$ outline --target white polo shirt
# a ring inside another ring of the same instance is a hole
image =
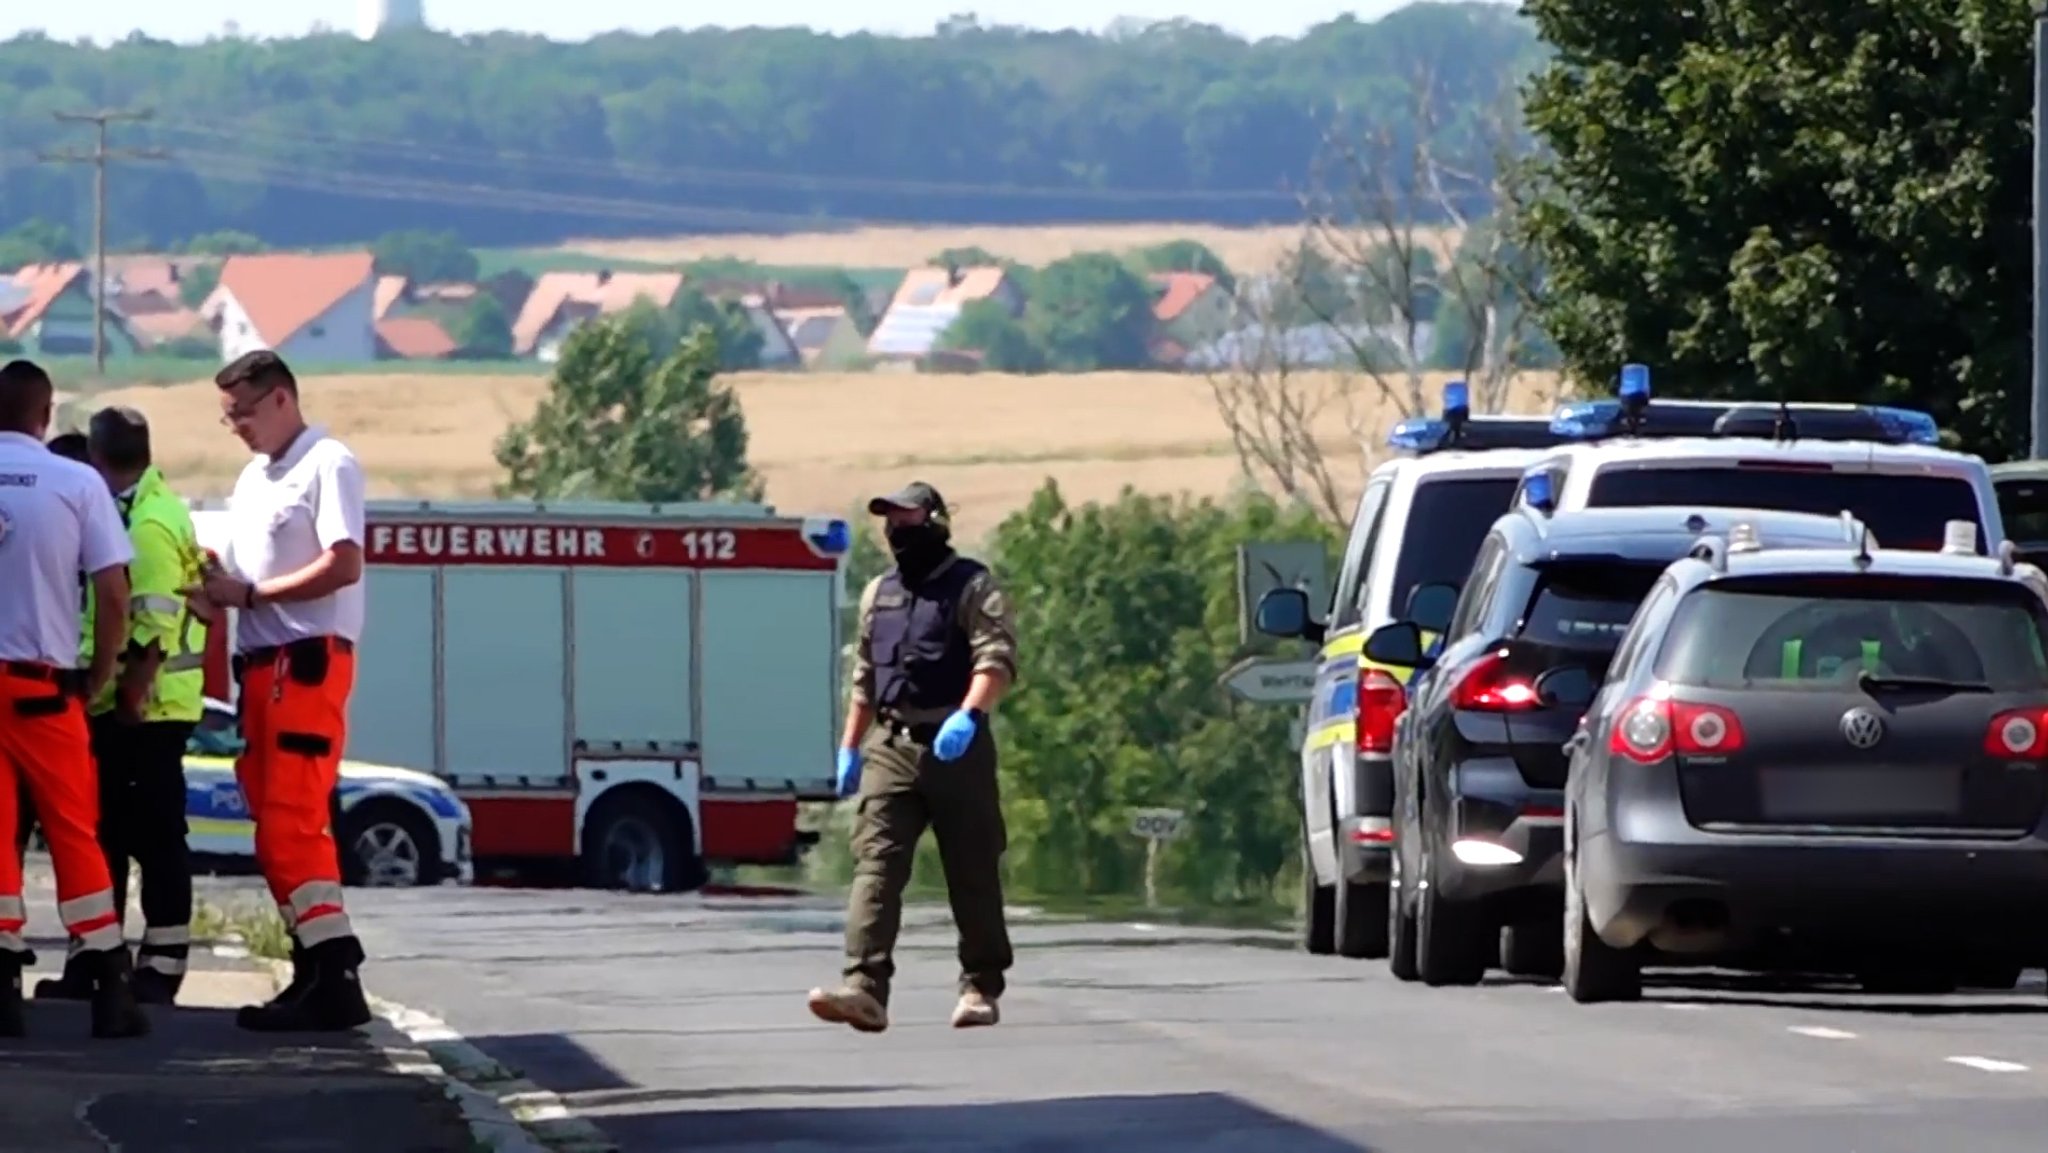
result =
[[[71,668],[79,666],[81,650],[80,572],[95,574],[131,562],[133,549],[107,483],[94,469],[50,453],[43,443],[25,434],[0,432],[0,591],[0,659]]]
[[[365,543],[365,480],[353,452],[319,427],[306,429],[277,459],[258,456],[244,468],[229,500],[229,531],[222,566],[242,580],[259,582],[301,570],[341,542]],[[239,613],[234,628],[237,647],[241,652],[324,635],[360,641],[365,617],[365,593],[362,580],[320,599],[282,604],[266,603]]]

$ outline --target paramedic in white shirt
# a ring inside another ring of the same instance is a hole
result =
[[[93,469],[51,453],[44,442],[53,415],[54,386],[44,369],[17,359],[0,367],[0,806],[0,944],[0,1037],[23,1036],[22,969],[26,960],[23,859],[12,851],[21,780],[27,784],[53,860],[59,914],[92,979],[91,1030],[95,1037],[133,1037],[148,1033],[149,1023],[136,1003],[130,982],[132,962],[121,933],[107,862],[98,845],[98,789],[85,715],[85,702],[110,683],[128,636],[130,541],[107,486]],[[89,573],[98,606],[93,660],[89,669],[78,668],[82,648],[79,573]]]
[[[364,614],[364,477],[351,451],[320,428],[309,427],[301,412],[297,380],[275,352],[259,351],[238,358],[216,375],[224,422],[256,455],[241,474],[228,504],[228,537],[221,563],[191,593],[237,614],[235,665],[245,750],[236,763],[237,777],[254,822],[255,856],[294,940],[294,980],[268,1004],[243,1007],[236,1021],[245,1029],[266,1032],[342,1031],[364,1024],[371,1018],[358,973],[365,956],[346,914],[329,808],[346,739],[346,715]]]

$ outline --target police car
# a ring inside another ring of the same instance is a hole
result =
[[[1323,620],[1314,619],[1304,593],[1288,588],[1269,593],[1257,607],[1258,628],[1270,636],[1305,639],[1320,647],[1319,668],[1300,757],[1305,895],[1304,947],[1310,952],[1361,959],[1388,955],[1388,851],[1393,841],[1391,745],[1413,670],[1373,662],[1362,653],[1367,634],[1398,617],[1440,628],[1454,599],[1433,595],[1462,583],[1493,520],[1511,507],[1523,471],[1543,456],[1537,449],[1562,443],[1549,418],[1471,416],[1466,385],[1454,381],[1445,388],[1443,418],[1403,420],[1389,435],[1389,446],[1407,455],[1376,467],[1360,497],[1331,603]]]
[[[2048,963],[2048,733],[2048,578],[2002,541],[1994,558],[1978,555],[1978,523],[1953,521],[1938,552],[1856,546],[1765,548],[1747,524],[1669,567],[1634,618],[1574,738],[1564,803],[1564,988],[1578,1002],[1637,999],[1644,963],[1854,974],[1869,992],[1945,993],[1960,985],[2012,987],[2021,969]]]
[[[334,824],[345,883],[365,886],[404,887],[472,882],[471,819],[466,804],[440,779],[413,770],[345,761],[341,768]],[[198,864],[226,871],[245,871],[253,866],[253,823],[233,772],[234,758],[243,745],[232,707],[209,698],[204,717],[189,742],[185,765],[187,796],[188,844]]]
[[[1647,506],[1753,508],[1832,515],[1849,510],[1887,547],[1932,550],[1942,547],[1942,525],[1968,520],[1978,531],[1980,553],[2006,536],[1990,469],[1979,457],[1939,449],[1936,423],[1926,413],[1884,406],[1798,403],[1653,401],[1648,367],[1626,365],[1616,398],[1568,403],[1559,407],[1551,428],[1565,443],[1528,468],[1515,501],[1542,511]]]

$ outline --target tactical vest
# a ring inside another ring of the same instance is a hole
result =
[[[904,581],[899,571],[893,568],[882,576],[870,611],[870,653],[875,671],[875,704],[882,714],[956,708],[965,697],[973,674],[973,654],[968,634],[958,626],[960,603],[970,582],[987,570],[979,563],[957,555],[938,572],[913,586]]]

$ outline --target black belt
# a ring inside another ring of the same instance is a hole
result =
[[[904,737],[918,744],[928,745],[933,744],[943,722],[933,722],[911,723],[897,717],[883,716],[878,718],[878,722],[887,732],[900,737]]]
[[[309,638],[281,645],[260,646],[246,650],[239,654],[243,661],[251,665],[273,661],[285,650],[297,644],[324,643],[332,652],[353,653],[356,647],[354,642],[345,638],[329,636]]]
[[[85,681],[85,674],[83,670],[62,667],[35,662],[9,660],[0,662],[0,672],[14,678],[50,684],[66,691],[82,693]]]

